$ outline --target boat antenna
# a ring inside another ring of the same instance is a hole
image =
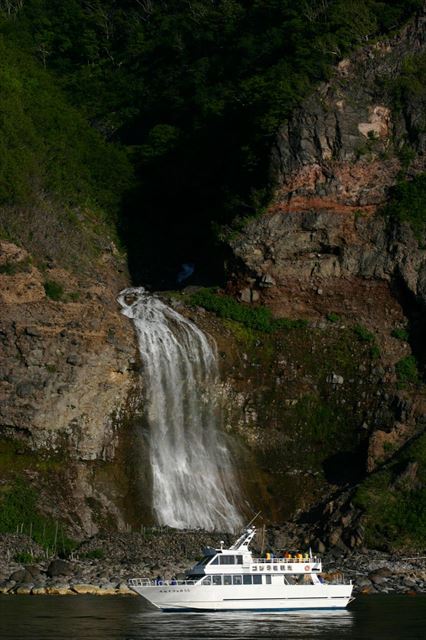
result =
[[[260,511],[255,514],[255,515],[251,520],[246,526],[245,529],[247,529],[262,512]]]

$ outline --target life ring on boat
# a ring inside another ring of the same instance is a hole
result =
[[[310,570],[310,566],[309,565],[305,565],[305,571],[309,571]]]

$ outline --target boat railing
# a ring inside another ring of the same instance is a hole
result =
[[[322,560],[318,557],[314,556],[315,557],[304,557],[300,558],[292,557],[294,558],[282,557],[274,557],[269,559],[263,558],[252,558],[252,563],[261,564],[286,564],[305,563],[303,564],[310,563],[318,563]]]
[[[175,579],[169,580],[156,579],[144,578],[133,578],[128,580],[128,585],[132,587],[133,586],[151,587],[158,586],[173,586],[192,585],[196,584],[197,580],[179,580]]]

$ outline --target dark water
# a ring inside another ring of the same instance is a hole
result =
[[[381,596],[359,597],[348,610],[321,612],[317,611],[269,614],[232,613],[200,614],[167,614],[146,609],[141,598],[81,596],[70,597],[38,596],[0,596],[0,640],[123,640],[220,639],[264,640],[270,638],[316,640],[388,640],[392,639],[415,640],[426,640],[426,596]]]

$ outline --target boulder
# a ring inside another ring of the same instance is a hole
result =
[[[33,577],[31,573],[24,568],[15,571],[9,576],[9,580],[12,581],[16,583],[29,583],[33,581]]]
[[[22,584],[15,588],[14,592],[18,595],[30,595],[34,586],[33,584],[29,583],[27,584]]]
[[[101,590],[99,586],[94,585],[90,584],[81,583],[72,585],[71,589],[76,593],[82,595],[98,595]]]
[[[68,584],[64,584],[66,585],[58,585],[47,587],[46,586],[45,593],[48,595],[75,595],[75,593]]]
[[[73,566],[70,562],[59,559],[51,561],[48,567],[46,572],[49,577],[54,577],[64,575],[70,575],[73,571]]]

